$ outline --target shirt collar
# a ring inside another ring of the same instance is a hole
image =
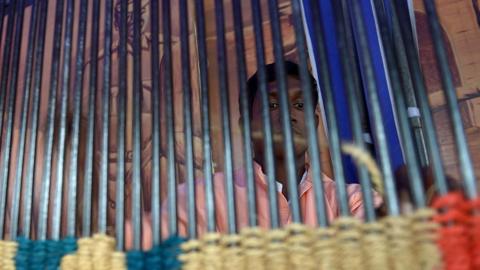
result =
[[[303,175],[299,184],[299,186],[303,186],[305,185],[308,178],[307,177],[308,171],[308,167],[306,167],[306,169]],[[283,188],[283,184],[277,181],[276,180],[277,190],[278,192],[282,192]]]

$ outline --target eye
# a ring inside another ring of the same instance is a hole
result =
[[[280,105],[276,102],[270,102],[269,104],[269,108],[272,110],[277,109],[279,106]]]
[[[304,103],[302,102],[297,102],[293,104],[295,108],[299,110],[303,110],[304,106]]]

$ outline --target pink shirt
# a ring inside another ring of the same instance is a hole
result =
[[[258,225],[264,228],[268,228],[270,223],[269,212],[269,205],[267,183],[267,177],[263,172],[261,166],[254,162],[254,173],[256,180],[256,189],[258,220]],[[307,225],[316,226],[316,208],[313,188],[310,170],[307,171],[299,185],[299,198],[303,221]],[[227,209],[225,189],[225,178],[223,173],[216,173],[214,177],[215,211],[216,217],[216,227],[218,232],[226,233],[228,229],[227,216]],[[234,175],[236,202],[237,228],[242,228],[248,226],[247,191],[245,183],[246,178],[244,170],[237,170]],[[205,234],[207,226],[207,214],[205,206],[205,189],[204,181],[202,180],[196,182],[196,198],[197,226],[199,235]],[[335,182],[324,174],[323,181],[326,200],[326,209],[327,215],[330,221],[339,216],[339,207],[336,197]],[[181,184],[178,190],[178,224],[179,234],[185,236],[187,233],[188,219],[187,214],[187,203],[186,184]],[[364,212],[360,185],[356,184],[348,184],[347,189],[348,193],[350,210],[353,216],[360,218],[364,218]],[[282,226],[292,222],[292,217],[288,202],[282,192],[277,191],[279,216]],[[162,230],[165,237],[168,231],[167,226],[168,215],[164,204],[162,216]],[[380,205],[382,201],[381,197],[375,192],[374,201],[376,206]]]
[[[303,221],[306,225],[316,226],[316,209],[310,169],[307,171],[299,185],[299,198]],[[269,212],[267,178],[258,164],[254,162],[254,173],[256,180],[256,189],[258,224],[261,228],[269,229]],[[216,173],[213,178],[214,184],[216,226],[217,232],[226,233],[228,229],[227,216],[227,210],[225,188],[225,178],[223,173]],[[239,229],[248,226],[248,219],[246,178],[244,170],[237,170],[234,174],[237,224]],[[195,185],[196,191],[197,228],[200,236],[207,232],[207,215],[205,204],[205,185],[204,180],[197,180]],[[327,176],[323,174],[323,184],[326,201],[326,212],[330,221],[339,216],[339,208],[336,196],[335,182]],[[178,216],[178,233],[182,236],[187,236],[188,217],[186,185],[182,183],[178,188],[177,198]],[[360,184],[348,184],[347,188],[350,210],[353,216],[360,219],[364,217],[364,212]],[[292,217],[288,201],[279,189],[277,192],[280,221],[283,226],[292,222]],[[151,248],[151,225],[149,214],[143,223],[143,249]],[[162,209],[162,238],[168,238],[168,220],[167,205],[165,200]],[[132,243],[131,222],[126,223],[126,245],[128,250]],[[374,203],[377,208],[382,202],[382,198],[374,191]]]

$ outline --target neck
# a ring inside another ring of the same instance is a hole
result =
[[[281,183],[283,187],[282,192],[284,196],[288,199],[288,186],[287,165],[288,163],[286,159],[282,157],[275,157],[275,177],[277,182]],[[305,160],[304,155],[300,155],[302,156],[296,157],[295,163],[296,179],[296,183],[299,184],[303,175],[305,172]],[[266,166],[264,162],[264,155],[262,154],[260,155],[256,155],[255,161],[261,166],[263,171],[268,174]]]

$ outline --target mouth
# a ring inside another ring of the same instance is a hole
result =
[[[293,139],[295,144],[306,144],[307,142],[305,137],[300,133],[293,130]],[[280,131],[272,130],[273,142],[274,143],[282,143],[283,141],[283,133]],[[263,139],[263,132],[259,131],[255,131],[257,132],[252,132],[252,139]]]

